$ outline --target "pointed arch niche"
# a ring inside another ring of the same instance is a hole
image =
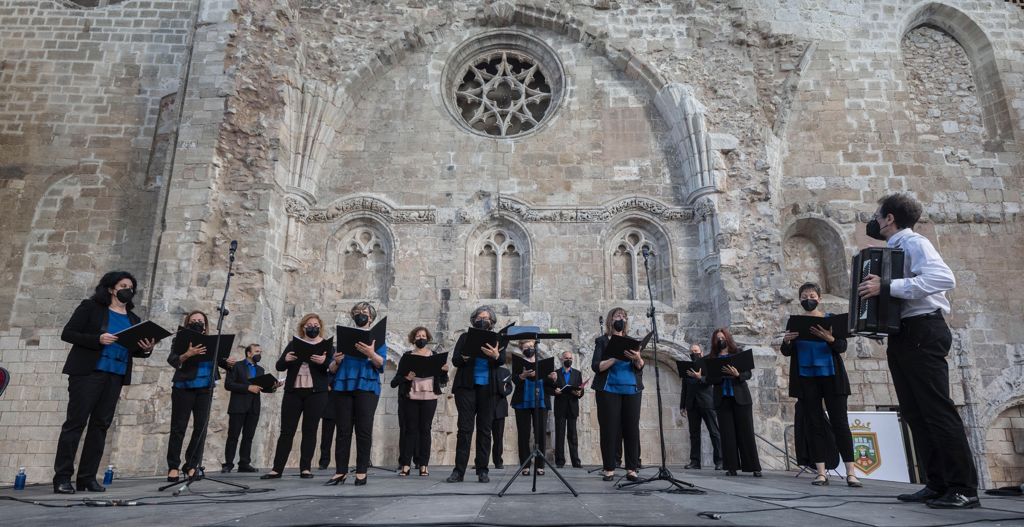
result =
[[[672,266],[671,249],[668,237],[662,226],[648,219],[639,217],[630,217],[616,222],[610,230],[605,249],[606,265],[606,297],[611,300],[624,301],[640,301],[649,299],[643,253],[647,249],[651,284],[654,296],[654,300],[668,304],[672,303]]]
[[[531,287],[531,241],[526,229],[519,223],[504,216],[492,218],[492,219],[479,226],[469,238],[467,246],[467,277],[470,289],[479,300],[517,300],[528,303]]]
[[[367,300],[387,304],[390,288],[394,279],[394,270],[395,238],[388,226],[377,218],[366,216],[359,216],[346,221],[328,238],[324,270],[327,276],[336,277],[326,286],[326,294],[329,299],[338,302]]]

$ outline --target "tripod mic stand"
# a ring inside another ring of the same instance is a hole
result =
[[[202,457],[204,453],[212,404],[212,397],[214,389],[214,381],[219,364],[223,318],[229,313],[225,306],[231,279],[237,246],[237,241],[231,240],[229,250],[229,263],[224,292],[218,310],[217,335],[216,345],[212,359],[212,365],[210,383],[211,398],[210,409],[206,414],[198,444],[196,455],[199,459],[189,459],[189,466],[194,468],[193,474],[188,476],[184,482],[177,482],[159,487],[160,492],[170,487],[179,486],[172,494],[176,497],[185,491],[189,490],[192,484],[205,479],[229,486],[248,491],[250,487],[213,478],[205,477],[205,469],[202,465]]]
[[[648,261],[649,257],[649,248],[645,245],[642,250],[648,292],[650,304],[647,316],[651,319],[653,335],[653,358],[655,374],[661,459],[661,464],[656,474],[650,477],[640,478],[635,481],[620,482],[616,484],[616,489],[623,489],[658,481],[666,481],[676,488],[668,487],[675,492],[691,494],[706,494],[703,490],[698,489],[691,483],[674,478],[666,465],[666,453],[663,414],[662,394],[660,384],[660,374],[658,356],[659,333],[657,329],[656,314]]]

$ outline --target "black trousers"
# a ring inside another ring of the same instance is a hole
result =
[[[272,470],[279,474],[283,472],[292,448],[294,436],[298,428],[300,416],[302,419],[302,438],[300,446],[300,471],[306,471],[311,469],[311,462],[315,452],[318,425],[326,404],[328,392],[314,392],[309,387],[285,392],[282,400],[281,423],[280,433],[276,446]]]
[[[400,433],[403,440],[400,445],[399,466],[409,466],[414,463],[421,467],[429,466],[432,443],[432,423],[437,406],[437,400],[414,400],[406,398],[400,400],[399,405],[405,407],[400,416]]]
[[[457,435],[455,465],[455,470],[465,475],[470,451],[470,446],[475,426],[476,432],[475,465],[478,473],[487,472],[488,458],[491,452],[491,428],[493,424],[493,411],[494,399],[493,388],[488,385],[478,385],[471,388],[456,388],[454,392],[457,411]]]
[[[620,447],[625,457],[625,469],[637,471],[640,466],[640,438],[639,427],[642,392],[631,395],[614,394],[602,390],[596,392],[603,468],[608,471],[616,469]]]
[[[519,463],[523,464],[533,451],[533,440],[536,440],[539,450],[544,453],[545,445],[545,439],[547,411],[543,409],[514,409],[517,432],[517,440]],[[534,459],[534,469],[540,469],[544,468],[543,460],[539,457]],[[535,438],[531,439],[531,429]]]
[[[354,428],[356,439],[356,474],[365,474],[370,466],[370,459],[374,418],[379,396],[373,392],[363,391],[332,391],[337,431],[335,451],[336,464],[336,474],[344,474],[348,472],[353,432]]]
[[[978,483],[977,472],[961,418],[949,394],[949,372],[946,360],[952,341],[952,336],[947,325],[940,316],[934,318],[917,318],[904,320],[899,334],[890,336],[887,352],[888,364],[898,399],[900,413],[911,429],[918,458],[923,465],[928,487],[941,492],[948,489],[975,496]]]
[[[802,388],[801,407],[807,414],[809,426],[808,435],[811,457],[816,462],[824,462],[828,456],[828,443],[827,434],[831,433],[843,462],[854,462],[852,436],[848,421],[847,408],[847,395],[835,394],[835,377],[802,377],[800,380]],[[826,419],[825,409],[828,414]]]
[[[715,465],[722,464],[722,459],[720,446],[721,442],[717,415],[714,409],[695,406],[686,410],[690,441],[690,462],[698,466],[702,464],[701,446],[702,440],[701,433],[701,421],[706,426],[713,447],[713,461]]]
[[[251,448],[260,415],[259,405],[249,411],[244,413],[229,413],[228,433],[225,445],[225,465],[233,466],[239,435],[241,435],[241,446],[239,450],[239,467],[251,466]]]
[[[492,419],[491,429],[492,439],[492,456],[495,467],[503,466],[503,452],[504,446],[503,439],[504,435],[506,417]]]
[[[565,451],[565,445],[566,439],[568,439],[569,453],[571,462],[573,466],[581,465],[578,450],[577,418],[568,416],[566,412],[560,412],[556,409],[554,413],[555,427],[555,458],[557,466],[564,465],[566,460]]]
[[[54,482],[70,482],[74,471],[74,464],[79,442],[84,430],[85,434],[77,480],[82,481],[94,480],[98,471],[104,449],[106,434],[114,416],[123,381],[123,376],[104,372],[94,372],[88,375],[79,375],[69,376],[67,415],[59,436],[54,464]]]
[[[723,397],[717,413],[720,426],[723,456],[723,465],[726,470],[750,472],[761,471],[754,432],[752,405],[737,405],[734,397]]]
[[[336,428],[335,413],[331,407],[330,395],[329,397],[328,406],[323,413],[321,420],[320,451],[319,466],[330,466],[332,447],[336,433]]]
[[[205,441],[203,436],[204,429],[210,410],[212,399],[212,392],[210,388],[187,389],[172,388],[171,400],[172,406],[171,413],[170,434],[167,453],[167,462],[168,470],[181,468],[186,471],[196,467],[201,462]],[[188,425],[190,415],[192,419],[192,432],[186,452],[185,464],[181,464],[181,450],[183,441]]]

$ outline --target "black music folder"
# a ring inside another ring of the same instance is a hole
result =
[[[848,313],[843,313],[824,317],[818,317],[802,315],[791,315],[787,321],[786,328],[786,332],[799,332],[799,340],[824,341],[811,333],[810,328],[816,325],[831,331],[834,338],[848,338]]]
[[[273,391],[278,379],[272,374],[267,373],[250,379],[249,380],[250,384],[259,386],[263,392],[269,392]]]
[[[356,349],[355,344],[360,342],[369,345],[373,344],[377,351],[386,346],[386,339],[387,317],[385,316],[376,323],[371,329],[367,330],[339,325],[336,329],[338,338],[339,347],[339,351],[348,356],[360,358],[368,358],[364,354]]]
[[[487,358],[483,353],[481,349],[484,345],[496,346],[500,348],[506,346],[508,342],[507,335],[511,327],[515,325],[514,321],[497,332],[470,327],[466,334],[466,339],[460,352],[472,358]]]
[[[604,355],[602,359],[614,358],[625,361],[630,361],[625,355],[625,351],[630,350],[643,350],[649,342],[653,335],[653,331],[645,336],[642,340],[639,340],[624,336],[612,335],[609,342],[604,351]]]
[[[554,357],[545,358],[532,363],[517,355],[513,355],[513,374],[516,376],[520,375],[524,370],[535,370],[537,374],[533,380],[542,380],[555,370]]]
[[[313,355],[325,355],[326,359],[330,360],[333,347],[333,338],[325,339],[316,344],[309,343],[294,335],[291,344],[291,349],[296,355],[299,360],[308,362]]]
[[[186,363],[211,362],[218,347],[218,339],[217,335],[209,335],[200,333],[184,327],[179,327],[174,342],[174,347],[173,351],[180,356],[187,352],[189,346],[202,345],[207,349],[204,354],[194,356],[186,359]],[[223,359],[229,357],[234,340],[235,335],[231,334],[221,334],[219,344],[219,352],[218,357]]]
[[[680,378],[687,378],[687,370],[701,370],[704,366],[704,357],[698,359],[684,360],[676,360],[677,370]]]
[[[735,354],[723,357],[704,357],[705,368],[703,373],[709,383],[713,384],[719,382],[724,376],[721,370],[723,366],[730,365],[736,368],[740,372],[754,370],[754,361],[752,349],[746,349]]]
[[[157,342],[173,334],[154,322],[146,320],[114,334],[118,338],[117,343],[129,350],[130,352],[139,349],[138,345],[141,340],[148,339],[152,339]]]
[[[404,378],[410,371],[415,373],[417,378],[424,378],[440,376],[443,366],[448,362],[448,352],[426,356],[422,356],[411,353],[406,353],[401,356],[396,374],[399,378]]]

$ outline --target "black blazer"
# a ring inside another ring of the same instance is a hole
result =
[[[411,388],[412,382],[403,377],[399,377],[396,369],[396,373],[390,382],[392,388],[398,388],[398,395],[400,399],[408,398]],[[448,372],[442,370],[438,377],[434,377],[433,388],[434,393],[438,395],[442,394],[442,387],[449,382]],[[409,350],[402,355],[413,352]],[[437,354],[432,351],[432,355]]]
[[[175,372],[171,382],[177,382],[194,380],[198,372],[198,366],[199,362],[193,361],[181,362],[181,355],[175,352],[178,335],[175,333],[167,360],[168,364],[175,368]],[[218,360],[218,365],[226,370],[230,370],[227,361],[227,356],[221,356]],[[220,373],[215,367],[214,372],[215,381],[220,379]]]
[[[260,413],[260,393],[252,393],[247,389],[250,385],[249,369],[247,363],[243,360],[239,360],[227,373],[224,385],[225,389],[231,393],[227,413],[232,414],[253,412]],[[256,364],[256,376],[264,375],[265,369]]]
[[[592,389],[596,391],[603,391],[610,370],[600,371],[600,364],[604,359],[603,357],[604,351],[610,339],[607,335],[601,335],[595,339],[595,350],[592,359],[592,370],[595,374],[591,384]],[[633,370],[636,376],[637,386],[638,393],[643,390],[642,369],[634,367]]]
[[[752,397],[746,382],[752,377],[752,371],[740,371],[740,378],[730,378],[734,393],[735,403],[740,406],[748,406],[752,405]],[[723,397],[723,382],[725,376],[719,378],[719,382],[714,383],[713,395],[715,408],[720,408]]]
[[[68,357],[61,373],[69,375],[88,375],[94,371],[104,346],[99,341],[100,336],[108,330],[109,306],[103,305],[90,298],[82,301],[64,327],[61,336],[62,341],[72,344]],[[130,385],[134,358],[144,358],[150,355],[140,350],[136,350],[129,354],[126,372],[123,378],[123,385]],[[140,323],[141,319],[130,310],[127,315],[132,325]]]
[[[462,355],[462,349],[467,335],[462,333],[456,343],[452,355],[452,365],[457,368],[452,384],[453,391],[459,388],[474,388],[474,357]],[[501,382],[497,370],[506,362],[506,350],[504,345],[499,351],[498,359],[487,359],[489,368],[489,385],[495,395],[499,395]]]
[[[848,343],[846,339],[837,338],[829,346],[832,352],[835,374],[831,377],[836,395],[851,395],[851,389],[848,376],[842,356],[848,348]],[[797,356],[796,340],[780,345],[780,352],[785,356],[790,357],[789,378],[789,396],[800,399],[803,395],[803,379],[799,374],[799,362]]]
[[[512,374],[508,368],[502,366],[497,369],[496,373],[499,384],[499,391],[495,398],[493,419],[503,419],[507,417],[509,413],[509,404],[507,399],[508,395],[512,394],[514,389],[514,385],[511,378]]]
[[[552,395],[554,398],[554,410],[556,417],[565,415],[564,416],[575,418],[579,416],[579,401],[582,397],[585,390],[582,390],[579,396],[573,394],[572,390],[565,390],[559,395],[555,395],[552,388]],[[569,384],[573,386],[580,386],[582,383],[582,374],[578,369],[570,368],[570,380]],[[564,370],[560,368],[556,370],[556,378],[553,384],[553,388],[562,388],[566,385],[564,377]]]
[[[330,363],[333,359],[333,353],[329,353],[324,363],[319,365],[312,362],[307,362],[313,382],[313,387],[312,389],[314,393],[328,391],[330,383],[331,377],[329,370]],[[285,394],[295,390],[294,385],[296,377],[302,363],[307,361],[296,360],[289,363],[285,361],[286,355],[292,351],[292,345],[290,341],[276,362],[275,367],[277,371],[287,371],[284,387]]]
[[[712,386],[708,384],[705,376],[698,379],[691,378],[684,372],[683,382],[681,388],[681,395],[680,408],[685,410],[704,409],[713,409],[715,405],[712,393]]]
[[[512,405],[522,403],[525,395],[523,387],[524,381],[517,375],[512,374],[511,380],[515,387],[515,390],[512,395]],[[541,379],[543,383],[544,398],[545,410],[552,410],[552,399],[554,391],[554,383],[548,378]]]

